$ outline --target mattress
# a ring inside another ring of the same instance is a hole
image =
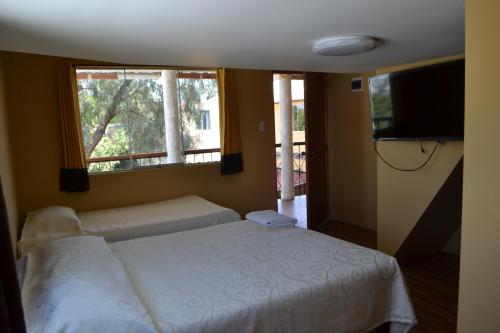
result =
[[[233,210],[215,204],[198,196],[186,196],[184,197],[152,203],[119,208],[98,210],[76,213],[81,221],[81,227],[84,234],[101,236],[107,241],[112,242],[189,230],[241,220],[239,214]]]
[[[400,269],[393,257],[312,231],[294,227],[268,228],[246,221],[242,221],[195,230],[107,244],[101,237],[84,236],[57,240],[38,250],[29,253],[22,293],[28,332],[92,332],[92,330],[111,332],[223,332],[252,333],[297,332],[320,333],[328,332],[349,333],[367,332],[385,322],[390,322],[391,333],[406,333],[417,323]]]

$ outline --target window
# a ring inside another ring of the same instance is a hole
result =
[[[211,129],[210,122],[210,111],[208,110],[201,110],[199,113],[199,115],[196,120],[196,128],[199,130],[209,130]]]
[[[176,163],[198,163],[220,161],[220,143],[219,126],[211,126],[210,115],[218,122],[219,114],[216,71],[197,71],[191,70],[127,68],[123,69],[77,68],[77,83],[84,145],[90,173],[125,170]],[[210,130],[199,133],[198,129]]]

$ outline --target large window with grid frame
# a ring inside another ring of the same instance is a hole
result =
[[[199,163],[216,162],[220,160],[219,110],[218,100],[216,70],[190,70],[150,68],[99,68],[77,68],[77,83],[82,129],[87,160],[90,173],[117,171],[159,166],[174,163]]]

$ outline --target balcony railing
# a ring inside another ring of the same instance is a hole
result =
[[[307,169],[306,156],[306,142],[293,142],[293,154],[294,176],[295,195],[302,195],[306,194]],[[277,178],[276,176],[278,198],[282,197],[281,196],[281,144],[276,144],[276,160]]]
[[[167,152],[155,152],[153,153],[148,153],[124,155],[119,156],[101,157],[88,158],[87,162],[90,173],[94,173],[125,170],[144,167],[155,167],[163,165],[167,165]],[[208,163],[220,161],[220,148],[214,148],[210,149],[184,150],[185,162],[187,164]]]

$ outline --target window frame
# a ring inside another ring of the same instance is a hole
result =
[[[131,172],[152,169],[177,166],[188,167],[197,167],[207,165],[220,164],[221,152],[220,134],[219,136],[219,148],[199,149],[195,149],[183,150],[184,162],[178,163],[161,163],[150,165],[132,166],[128,168],[89,172],[89,176],[96,176],[113,173]],[[177,66],[154,66],[148,65],[144,66],[136,65],[130,65],[76,64],[72,66],[76,72],[82,70],[162,70],[213,72],[215,82],[217,86],[217,96],[219,92],[217,76],[217,68],[205,67]],[[158,152],[122,155],[115,156],[95,157],[86,157],[87,169],[90,163],[109,162],[125,160],[133,161],[138,159],[142,156],[149,155],[144,158],[157,158],[167,156],[168,152]],[[202,162],[187,162],[185,156],[194,154],[194,152],[201,154],[218,154],[215,160],[204,162],[204,155]],[[80,132],[83,137],[83,132],[82,119],[80,114]],[[218,109],[220,116],[221,109],[219,104]],[[80,107],[80,100],[78,97],[78,103]],[[182,124],[180,130],[182,134]],[[77,77],[74,78],[78,81]]]

